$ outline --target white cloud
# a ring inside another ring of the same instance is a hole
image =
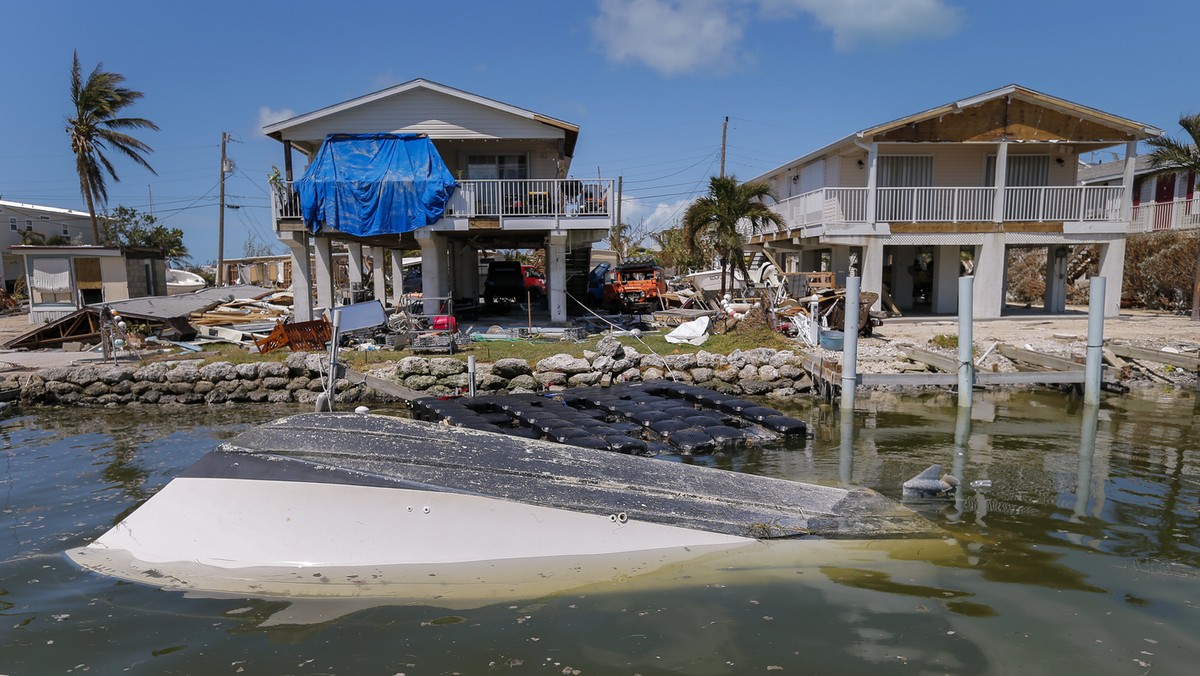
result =
[[[962,11],[948,4],[946,0],[760,0],[762,8],[768,13],[792,10],[800,10],[811,14],[818,23],[833,32],[835,49],[847,51],[865,43],[890,44],[916,40],[947,37],[955,32],[962,23]]]
[[[639,234],[646,234],[663,230],[678,225],[681,218],[692,198],[686,198],[671,202],[659,202],[652,204],[645,203],[636,198],[626,197],[622,202],[622,221],[637,228]],[[644,245],[652,244],[647,236]]]
[[[730,2],[723,0],[599,0],[599,14],[592,22],[592,29],[612,60],[619,62],[641,62],[664,75],[684,73],[704,67],[726,65],[733,59],[736,46],[741,39],[743,30]]]
[[[592,31],[611,60],[622,63],[635,62],[642,63],[664,75],[674,75],[709,68],[727,69],[741,59],[739,51],[747,21],[745,8],[758,6],[760,20],[783,21],[800,12],[810,14],[818,24],[832,32],[836,50],[848,51],[865,44],[888,45],[909,41],[941,38],[953,34],[962,23],[962,10],[949,4],[949,0],[598,0],[599,14],[591,20]]]
[[[268,125],[295,117],[296,113],[292,110],[287,108],[274,110],[266,106],[261,106],[258,111],[259,127],[264,127]]]

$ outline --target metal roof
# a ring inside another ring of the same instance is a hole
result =
[[[232,286],[207,288],[193,293],[168,296],[153,296],[91,304],[86,306],[90,309],[102,309],[105,305],[119,313],[134,318],[165,320],[180,317],[186,318],[194,312],[201,312],[231,300],[242,299],[258,299],[275,292],[275,290],[252,285],[236,285]]]

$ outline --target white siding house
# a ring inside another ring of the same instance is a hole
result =
[[[827,265],[843,283],[854,256],[865,290],[889,294],[900,308],[936,313],[957,312],[957,282],[965,258],[972,261],[975,278],[973,303],[976,318],[999,318],[1005,307],[1007,250],[1016,247],[1045,248],[1048,279],[1045,310],[1061,313],[1065,306],[1065,271],[1072,246],[1100,245],[1102,275],[1108,280],[1106,314],[1118,313],[1125,244],[1133,213],[1132,185],[1137,142],[1162,133],[1159,129],[1015,85],[1010,85],[860,131],[753,178],[774,185],[778,201],[771,206],[784,218],[784,226],[751,235],[750,243],[788,261],[788,270],[815,270]],[[1079,155],[1117,145],[1126,153],[1116,185],[1078,185]]]
[[[14,283],[24,272],[20,256],[11,251],[10,247],[24,243],[46,243],[52,241],[68,241],[74,244],[92,244],[92,233],[89,214],[68,209],[0,200],[0,276],[6,290],[12,292]]]
[[[605,236],[616,217],[612,180],[570,177],[570,166],[579,132],[573,124],[427,80],[418,79],[264,127],[264,132],[284,145],[284,180],[274,197],[276,234],[292,250],[298,319],[311,318],[312,308],[303,307],[306,295],[298,289],[311,283],[308,252],[310,243],[316,247],[317,305],[331,307],[334,301],[330,256],[332,239],[347,242],[353,259],[361,260],[364,245],[373,260],[375,298],[387,301],[382,263],[389,258],[398,270],[403,249],[421,249],[426,312],[432,311],[435,297],[478,298],[480,288],[478,250],[538,248],[546,251],[549,310],[553,323],[566,320],[568,263]],[[330,133],[422,133],[431,140],[459,185],[440,221],[411,233],[363,238],[327,230],[315,237],[306,232],[290,187],[297,171],[292,165],[293,149],[310,163]],[[362,266],[350,264],[351,284]],[[400,290],[394,287],[391,298],[396,299]]]

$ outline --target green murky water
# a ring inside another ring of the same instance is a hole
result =
[[[859,395],[852,439],[845,439],[835,411],[802,401],[791,411],[811,422],[813,437],[790,446],[757,448],[704,461],[727,469],[821,483],[867,486],[899,500],[901,482],[936,462],[962,479],[964,490],[953,500],[909,503],[947,531],[945,541],[790,543],[763,556],[630,578],[615,573],[611,581],[583,589],[472,607],[351,604],[306,606],[283,599],[193,598],[78,571],[60,553],[98,536],[215,444],[245,427],[295,409],[34,411],[0,421],[0,674],[99,673],[206,674],[576,674],[914,673],[1029,674],[1077,671],[1120,674],[1192,674],[1200,651],[1200,439],[1196,397],[1183,392],[1107,398],[1097,411],[1056,393],[978,393],[970,417],[960,415],[951,396],[876,393]]]

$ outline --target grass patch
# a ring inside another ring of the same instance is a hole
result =
[[[722,354],[762,347],[780,350],[797,348],[795,344],[770,329],[748,329],[721,335],[713,335],[701,346],[667,343],[664,332],[643,334],[640,339],[632,336],[616,336],[623,345],[634,348],[643,354],[653,352],[661,355],[694,353],[704,351]],[[471,342],[451,356],[463,360],[472,354],[480,362],[491,363],[504,358],[524,359],[532,366],[541,360],[559,354],[583,357],[585,351],[595,351],[597,343],[604,335],[596,335],[579,342],[551,340],[495,340]],[[227,343],[215,343],[204,346],[201,352],[178,354],[156,358],[150,356],[146,361],[192,359],[202,359],[205,363],[228,362],[232,364],[285,361],[290,353],[286,348],[266,354],[251,353],[239,346]],[[353,369],[362,370],[383,362],[393,362],[408,356],[437,357],[445,354],[416,352],[409,349],[393,350],[358,351],[351,348],[343,348],[338,357]]]
[[[945,349],[957,349],[958,345],[958,336],[949,334],[940,334],[933,336],[929,341],[936,346]]]

